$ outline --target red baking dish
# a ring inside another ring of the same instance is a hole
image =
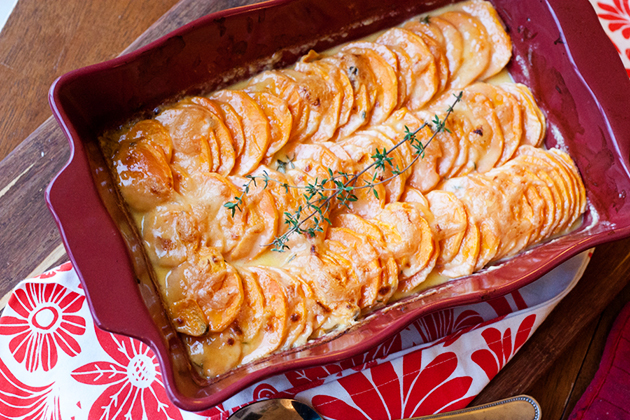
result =
[[[153,285],[142,247],[128,221],[97,145],[97,136],[104,129],[149,111],[166,101],[218,89],[271,67],[286,67],[311,48],[319,51],[400,23],[412,16],[445,5],[449,0],[277,0],[208,15],[131,54],[66,74],[56,81],[50,91],[51,109],[68,138],[72,151],[70,160],[47,189],[46,199],[59,227],[66,249],[84,286],[95,323],[103,329],[141,339],[153,349],[159,360],[170,399],[186,410],[199,410],[214,406],[253,383],[280,372],[342,360],[365,351],[388,338],[419,317],[433,311],[501,296],[534,280],[572,256],[587,248],[630,235],[630,204],[625,196],[630,192],[629,156],[630,152],[630,82],[614,48],[605,35],[588,0],[492,0],[511,34],[515,52],[508,69],[515,80],[530,86],[548,119],[547,147],[558,146],[568,151],[576,162],[586,184],[589,206],[581,228],[480,273],[456,280],[376,312],[343,334],[265,358],[234,370],[211,381],[200,381],[191,371],[183,344],[169,323]]]

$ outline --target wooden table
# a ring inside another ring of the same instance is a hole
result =
[[[0,36],[0,78],[3,82],[0,98],[0,216],[0,298],[0,309],[4,306],[12,288],[22,279],[42,272],[66,259],[56,227],[44,204],[43,194],[45,187],[69,157],[67,143],[51,117],[45,95],[54,78],[70,70],[114,57],[126,47],[136,48],[198,16],[227,7],[248,3],[242,0],[201,1],[197,0],[129,0],[113,0],[106,2],[86,2],[82,0],[20,0]],[[527,392],[541,403],[545,420],[566,419],[597,369],[607,334],[617,314],[630,299],[630,239],[598,247],[583,278],[576,287],[559,305],[517,355],[476,399],[474,405]]]

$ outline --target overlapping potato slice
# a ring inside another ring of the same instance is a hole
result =
[[[454,129],[455,122],[449,117],[446,122],[446,127],[449,130],[443,130],[436,134],[431,143],[438,143],[441,154],[437,159],[437,165],[435,169],[437,173],[438,179],[448,176],[452,172],[457,172],[465,162],[467,157],[462,156],[457,169],[453,170],[454,166],[460,157],[460,143],[462,138],[467,146],[467,136]],[[442,111],[439,115],[428,111],[419,111],[414,114],[422,120],[429,123],[437,116],[443,122],[446,113]],[[423,142],[426,147],[426,153],[436,153],[432,148],[431,144],[427,145]],[[430,183],[429,189],[433,188],[435,184]]]
[[[361,298],[361,288],[350,262],[344,257],[331,251],[326,245],[313,246],[308,250],[297,253],[295,258],[283,267],[287,271],[311,287],[317,300],[326,310],[327,318],[321,328],[329,330],[341,325],[346,325],[357,317],[360,311],[358,304]]]
[[[168,203],[167,204],[159,206],[143,215],[141,226],[141,233],[144,245],[152,262],[157,265],[165,267],[173,267],[185,261],[188,255],[194,253],[199,247],[201,236],[199,229],[199,224],[193,213],[190,204]]]
[[[581,214],[586,210],[586,191],[577,167],[575,163],[568,154],[558,149],[553,148],[548,151],[552,153],[560,158],[560,161],[571,175],[570,178],[574,185],[576,192],[577,201],[576,210],[572,217],[572,222],[578,219]]]
[[[502,89],[487,83],[479,82],[466,88],[466,90],[482,94],[491,102],[500,125],[503,137],[503,150],[497,165],[501,165],[511,159],[519,146],[523,135],[523,129],[522,112],[521,107],[515,98],[509,93]]]
[[[445,277],[456,278],[468,275],[473,274],[480,250],[480,232],[475,222],[470,216],[469,212],[467,211],[468,218],[467,223],[466,230],[459,249],[454,257],[449,261],[443,264],[436,265],[437,272]]]
[[[132,125],[128,130],[124,131],[115,142],[101,144],[104,146],[117,148],[121,144],[128,142],[145,142],[150,144],[163,152],[167,162],[171,161],[173,150],[173,144],[169,132],[161,123],[156,120],[141,120]],[[113,157],[114,153],[110,152],[107,154]]]
[[[262,320],[261,326],[251,339],[244,344],[244,356],[241,363],[247,363],[267,355],[279,348],[287,335],[287,331],[286,327],[288,312],[288,303],[282,287],[273,277],[266,275],[260,275],[257,272],[249,271],[260,287],[263,295],[264,301],[263,311],[261,316]],[[248,270],[242,267],[241,272],[245,272]]]
[[[442,266],[454,259],[460,248],[467,229],[468,218],[465,207],[459,199],[451,192],[439,190],[435,190],[428,193],[426,197],[430,206],[430,210],[433,215],[434,219],[431,225],[439,245],[440,253],[437,260],[437,265]]]
[[[400,28],[392,28],[377,38],[376,43],[378,43],[393,48],[397,47],[405,51],[410,58],[411,72],[414,81],[410,93],[405,104],[410,110],[417,110],[422,108],[426,103],[430,101],[437,91],[439,86],[439,80],[435,60],[429,48],[421,37],[408,30]],[[407,72],[408,70],[403,67],[408,64],[400,60],[399,64],[400,68]]]
[[[250,95],[262,109],[266,116],[270,126],[270,135],[271,139],[265,155],[266,158],[270,158],[288,142],[292,128],[293,118],[291,113],[285,100],[279,97],[266,92],[252,92]]]
[[[446,51],[442,44],[443,38],[441,31],[437,30],[437,28],[426,25],[417,21],[409,21],[404,26],[404,28],[413,32],[421,37],[431,52],[435,61],[438,80],[438,86],[436,94],[442,92],[446,87],[450,77],[449,64],[446,55]]]
[[[464,150],[467,154],[466,162],[455,175],[461,176],[474,171],[485,172],[493,168],[499,161],[503,153],[504,141],[500,123],[493,105],[486,96],[467,87],[463,92],[462,99],[454,108],[451,122],[455,127],[454,133],[458,136],[467,136],[467,141],[460,141],[460,156]],[[434,105],[432,109],[440,110],[449,102],[445,99]]]
[[[199,229],[202,235],[201,243],[217,248],[223,255],[228,255],[239,242],[245,232],[250,208],[241,204],[241,211],[236,211],[232,214],[231,210],[224,206],[228,202],[232,202],[240,193],[239,189],[226,178],[218,174],[210,173],[197,173],[189,176],[179,175],[178,191],[190,204],[194,215],[199,224]]]
[[[306,297],[303,288],[303,283],[287,273],[287,272],[269,267],[259,266],[255,267],[249,267],[249,270],[254,273],[262,286],[274,282],[281,287],[286,300],[286,313],[284,329],[284,338],[279,349],[289,349],[305,333],[305,329],[310,328],[308,334],[312,333],[312,326],[307,324],[308,318],[306,301]]]
[[[346,256],[350,261],[357,276],[361,289],[361,298],[358,304],[361,309],[369,308],[382,301],[382,297],[378,295],[381,287],[382,268],[380,264],[379,254],[371,244],[366,235],[362,235],[346,228],[332,228],[328,230],[327,241],[329,248],[335,253]]]
[[[452,24],[462,35],[463,43],[462,62],[459,68],[451,77],[449,85],[450,89],[459,89],[468,85],[479,78],[486,70],[489,66],[491,60],[492,48],[488,34],[483,25],[476,19],[467,13],[456,11],[451,11],[440,15],[440,18],[445,20]]]
[[[164,152],[164,148],[148,141],[124,140],[119,146],[112,159],[113,168],[117,178],[120,191],[127,204],[136,211],[147,211],[168,200],[173,193],[174,181],[167,157]]]
[[[353,105],[346,124],[340,125],[333,139],[338,140],[342,139],[350,135],[370,121],[372,110],[376,101],[376,93],[374,90],[376,81],[368,60],[360,55],[347,52],[339,52],[333,56],[325,57],[321,61],[328,63],[340,69],[348,78],[353,89]]]
[[[332,220],[332,227],[346,228],[358,234],[365,236],[378,254],[382,270],[381,285],[378,291],[378,302],[387,302],[397,289],[399,282],[399,268],[390,250],[386,247],[385,240],[381,231],[376,225],[359,216],[347,213],[343,213],[335,216]]]
[[[236,319],[243,302],[243,290],[240,276],[234,268],[225,262],[221,254],[216,248],[208,247],[202,247],[193,255],[189,256],[187,260],[172,270],[167,277],[170,287],[179,290],[184,299],[193,299],[202,310],[208,325],[208,330],[212,332],[221,332]],[[181,299],[172,298],[174,303]]]
[[[334,82],[327,76],[322,67],[316,65],[304,63],[312,68],[310,72],[304,73],[294,70],[289,69],[281,70],[284,74],[295,81],[299,87],[298,92],[303,102],[308,110],[308,120],[306,128],[300,137],[296,138],[297,142],[312,138],[319,141],[324,141],[329,139],[329,135],[337,128],[341,104],[341,94],[340,90],[335,88]]]
[[[371,115],[368,124],[373,125],[381,123],[391,114],[398,104],[398,78],[397,74],[398,66],[398,60],[396,56],[390,49],[383,45],[369,42],[354,42],[345,46],[341,51],[358,55],[366,59],[375,78],[375,83],[372,87],[376,94],[375,100]]]
[[[530,146],[522,146],[517,152],[518,157],[546,172],[552,179],[559,190],[559,194],[562,198],[562,204],[563,210],[561,219],[558,225],[554,230],[554,233],[559,233],[567,229],[574,223],[585,208],[585,199],[584,188],[575,168],[562,158],[562,152],[558,151],[554,153],[546,151]]]
[[[542,112],[536,103],[532,93],[527,86],[521,84],[509,83],[503,83],[498,86],[505,91],[513,95],[516,99],[521,107],[523,118],[523,135],[521,140],[521,144],[530,145],[536,147],[540,146],[545,135],[546,129],[546,120]]]
[[[309,53],[302,57],[296,66],[300,66],[300,62],[316,62],[317,65],[321,67],[334,84],[341,94],[341,103],[338,121],[338,126],[341,126],[347,123],[350,117],[354,104],[354,91],[353,86],[348,76],[344,70],[336,65],[336,60],[320,60],[324,57],[311,50]]]
[[[220,103],[230,105],[241,118],[245,143],[241,154],[237,158],[232,172],[237,175],[245,175],[254,170],[261,161],[265,155],[271,139],[270,132],[270,125],[263,111],[257,103],[248,95],[242,91],[228,90],[221,90],[211,95],[210,99],[214,100]]]
[[[327,63],[320,60],[310,61],[305,61],[301,60],[296,63],[295,70],[309,76],[300,82],[300,86],[304,93],[303,98],[307,103],[311,111],[309,115],[313,118],[314,117],[321,114],[321,118],[314,133],[310,136],[310,140],[315,142],[328,140],[332,138],[339,124],[340,115],[345,93],[342,86],[334,74],[329,73],[331,66]],[[294,73],[289,74],[292,78]]]
[[[454,10],[460,10],[469,14],[479,20],[484,27],[488,35],[491,48],[490,61],[486,69],[479,77],[483,80],[493,76],[503,69],[509,61],[512,53],[512,44],[510,38],[506,32],[500,19],[496,11],[490,2],[481,0],[470,0],[454,5]]]
[[[210,111],[206,116],[209,127],[213,132],[216,139],[220,158],[220,165],[216,170],[217,173],[226,176],[231,172],[234,166],[236,157],[236,153],[234,145],[234,141],[230,132],[217,110],[217,105],[207,98],[203,97],[194,97],[187,101],[183,101],[179,103],[185,103],[190,102],[204,107]]]
[[[405,293],[412,290],[423,281],[433,268],[437,259],[436,244],[428,222],[422,217],[419,209],[412,203],[404,203],[399,202],[388,204],[384,209],[373,221],[381,230],[387,247],[392,253],[400,269],[401,276],[397,291]]]
[[[386,136],[380,131],[375,130],[373,131],[362,131],[345,140],[341,145],[355,164],[355,171],[359,172],[375,162],[375,157],[378,153],[383,154],[385,151],[394,149],[395,144]],[[383,186],[385,190],[384,202],[396,202],[404,190],[405,181],[407,180],[408,174],[401,176],[394,176],[395,171],[402,171],[407,165],[406,160],[399,149],[395,149],[386,156],[392,159],[385,163],[383,168],[373,167],[366,172],[368,176],[361,179],[368,180],[373,184],[385,182],[377,186]],[[377,191],[377,199],[381,199],[378,189]],[[370,188],[366,188],[368,193],[373,194]],[[354,189],[364,195],[363,191]],[[361,183],[357,183],[356,186],[361,186]]]
[[[285,100],[292,115],[292,127],[290,139],[300,139],[305,138],[304,132],[306,131],[309,120],[309,109],[299,92],[300,88],[296,81],[280,70],[273,70],[261,73],[250,80],[245,90],[248,92],[267,92]]]
[[[395,112],[384,124],[374,127],[370,130],[364,130],[365,133],[379,132],[385,135],[385,140],[388,144],[388,149],[392,149],[399,143],[404,140],[409,133],[415,133],[415,139],[423,144],[422,150],[408,139],[394,150],[400,152],[403,163],[399,166],[394,165],[394,169],[398,168],[399,172],[411,165],[415,161],[411,168],[400,175],[407,184],[424,192],[428,191],[436,186],[442,177],[438,172],[438,162],[442,155],[441,145],[438,140],[434,144],[430,143],[433,132],[428,125],[421,129],[423,122],[404,108]],[[396,196],[398,198],[404,189],[404,186]],[[414,158],[419,155],[418,159]]]
[[[241,119],[232,106],[226,103],[219,103],[204,97],[196,97],[191,99],[198,104],[205,107],[216,115],[220,117],[228,130],[231,138],[233,148],[235,153],[235,157],[241,155],[244,149],[245,141]]]
[[[443,45],[448,63],[450,77],[452,77],[458,70],[462,63],[463,51],[463,38],[461,33],[456,29],[454,25],[438,16],[432,16],[428,18],[428,24],[434,32],[436,32],[433,28],[437,28],[442,33]]]
[[[243,205],[248,208],[246,224],[243,234],[238,242],[228,255],[230,260],[250,260],[256,257],[266,250],[273,241],[276,236],[280,217],[278,211],[276,203],[271,193],[264,189],[262,183],[258,183],[253,185],[250,184],[247,200]],[[248,180],[244,178],[230,177],[231,181],[241,188],[248,184]]]
[[[173,155],[172,162],[181,165],[189,171],[203,171],[216,172],[221,164],[220,150],[212,125],[212,113],[204,107],[196,104],[179,103],[170,108],[164,110],[157,115],[156,119],[169,130],[173,145]]]

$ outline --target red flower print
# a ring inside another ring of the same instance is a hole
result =
[[[392,363],[385,363],[372,367],[368,376],[364,371],[339,379],[339,383],[348,393],[352,400],[351,404],[330,395],[316,395],[312,400],[315,409],[321,414],[331,419],[353,419],[372,420],[410,417],[431,414],[464,407],[471,401],[473,397],[462,398],[468,393],[473,380],[470,376],[451,377],[457,368],[458,360],[455,353],[449,352],[438,355],[423,369],[421,368],[422,352],[418,351],[402,356],[402,377],[399,377]]]
[[[104,350],[113,358],[115,362],[101,361],[89,363],[74,370],[71,375],[76,381],[90,385],[109,385],[93,404],[89,413],[89,418],[100,419],[112,419],[116,418],[137,419],[149,418],[154,419],[181,419],[181,412],[174,406],[169,401],[165,391],[160,370],[155,356],[149,347],[139,341],[105,332],[95,328],[97,339]]]
[[[384,358],[391,354],[402,350],[402,341],[399,333],[393,337],[378,345],[366,352],[341,362],[322,366],[319,366],[287,372],[285,375],[293,387],[290,391],[295,393],[321,385],[324,379],[332,375],[338,374],[347,369],[353,369],[359,371],[367,368],[377,363],[376,360]]]
[[[449,335],[458,330],[481,323],[483,319],[477,312],[470,310],[462,311],[456,318],[454,309],[447,309],[423,317],[412,324],[418,332],[422,338],[422,343],[428,343]]]
[[[0,359],[0,411],[2,418],[27,419],[43,419],[60,420],[59,398],[51,393],[52,388],[52,384],[45,386],[29,386],[21,382],[11,373],[6,365]]]
[[[0,335],[13,336],[9,344],[10,351],[18,363],[24,363],[27,370],[32,372],[40,368],[47,371],[55,367],[58,359],[58,348],[71,357],[78,355],[82,349],[73,336],[79,336],[85,333],[85,318],[75,314],[82,308],[85,297],[58,284],[26,283],[13,294],[8,303],[9,308],[17,315],[13,317],[10,311],[0,319]]]
[[[611,33],[621,29],[622,36],[626,39],[630,39],[630,9],[629,0],[615,0],[610,4],[599,2],[597,4],[605,13],[598,14],[599,18],[610,22],[608,26]]]
[[[513,342],[510,328],[507,328],[503,334],[497,329],[492,327],[487,328],[482,332],[482,336],[488,345],[488,349],[482,349],[474,352],[471,357],[474,362],[482,368],[490,380],[495,376],[498,372],[524,344],[530,334],[536,318],[535,313],[527,317],[521,322]]]

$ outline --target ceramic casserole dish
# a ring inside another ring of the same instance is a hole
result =
[[[516,257],[475,274],[455,280],[375,312],[344,333],[319,339],[303,347],[282,352],[240,367],[212,380],[201,380],[190,368],[185,348],[169,322],[151,278],[151,270],[98,146],[98,136],[107,128],[149,113],[158,105],[189,95],[212,92],[267,69],[286,67],[311,48],[320,51],[398,24],[410,17],[449,4],[446,0],[276,0],[211,14],[193,22],[139,50],[107,62],[74,71],[59,78],[50,89],[50,102],[55,116],[69,140],[72,152],[69,162],[48,187],[46,199],[58,225],[69,256],[83,284],[95,322],[102,329],[140,339],[152,348],[160,363],[167,391],[174,403],[186,410],[202,410],[217,404],[257,381],[280,372],[343,360],[366,351],[400,331],[417,318],[440,309],[495,298],[526,285],[569,258],[590,247],[630,235],[630,203],[625,196],[630,189],[630,119],[628,115],[630,81],[612,44],[608,41],[588,0],[492,0],[512,39],[514,50],[508,69],[515,81],[529,85],[548,120],[547,147],[559,147],[569,152],[579,168],[587,190],[588,207],[581,226],[569,234],[536,247]]]

